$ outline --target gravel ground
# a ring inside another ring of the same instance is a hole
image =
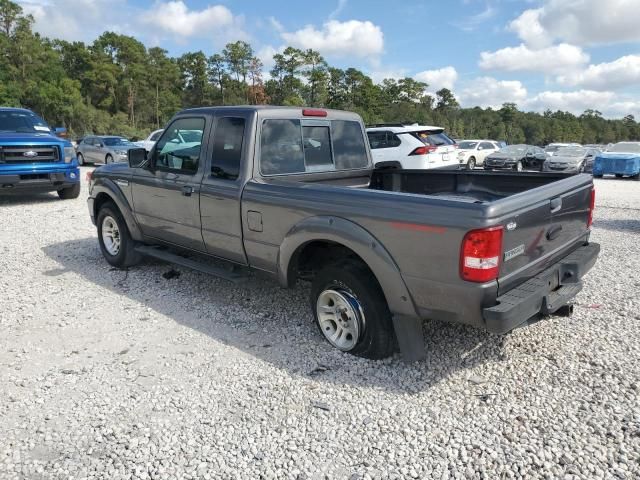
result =
[[[640,474],[640,254],[640,182],[608,179],[597,181],[598,201],[593,239],[603,245],[601,256],[577,301],[573,318],[554,318],[500,338],[468,327],[426,322],[427,360],[407,367],[398,356],[378,363],[341,354],[324,342],[311,323],[305,285],[288,292],[258,277],[242,287],[182,269],[178,278],[162,277],[172,267],[153,261],[125,272],[111,270],[101,256],[83,198],[60,202],[54,194],[0,200],[0,478],[21,479],[214,479],[505,478],[638,478]]]

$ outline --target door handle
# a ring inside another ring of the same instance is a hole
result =
[[[194,191],[194,189],[193,187],[189,185],[186,185],[181,188],[181,192],[183,196],[191,196]]]
[[[555,198],[550,201],[550,205],[551,213],[554,213],[558,211],[562,208],[562,199],[560,198]]]

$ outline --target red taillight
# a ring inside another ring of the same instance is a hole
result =
[[[592,225],[593,221],[593,214],[595,206],[595,189],[592,189],[591,192],[590,200],[590,204],[588,214],[587,225],[588,229]]]
[[[484,229],[474,230],[467,232],[463,240],[461,248],[460,273],[462,279],[469,281],[482,283],[494,280],[498,277],[502,253],[503,227],[499,226]]]
[[[93,171],[87,171],[85,177],[85,181],[86,179],[87,183],[90,183],[92,179],[92,175]]]
[[[322,117],[327,117],[327,112],[326,110],[316,109],[303,109],[302,112],[303,116]]]
[[[416,148],[409,154],[410,156],[415,155],[423,155],[435,152],[436,151],[438,147],[436,146],[422,146]]]

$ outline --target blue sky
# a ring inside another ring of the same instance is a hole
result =
[[[429,83],[431,92],[444,86],[452,89],[463,106],[499,107],[503,102],[515,102],[524,110],[562,109],[578,113],[589,107],[600,110],[608,117],[620,117],[630,112],[640,119],[640,0],[506,0],[396,1],[336,0],[317,2],[304,1],[206,0],[21,0],[23,7],[36,18],[36,29],[44,35],[89,42],[106,29],[135,36],[148,45],[160,45],[175,56],[196,49],[209,54],[219,51],[226,42],[242,39],[249,41],[268,69],[272,55],[287,45],[319,50],[332,66],[359,68],[379,82],[382,78],[409,76]]]

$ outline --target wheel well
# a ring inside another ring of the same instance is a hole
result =
[[[114,205],[117,210],[118,208],[115,202],[109,194],[103,192],[99,193],[94,201],[94,218],[98,219],[97,218],[98,213],[100,209],[105,203],[110,202]]]
[[[353,260],[363,264],[370,270],[364,260],[352,250],[345,246],[335,242],[322,240],[307,243],[302,245],[295,251],[290,260],[288,268],[288,273],[287,277],[289,286],[293,286],[298,278],[307,280],[311,280],[315,275],[323,266],[342,260]]]

